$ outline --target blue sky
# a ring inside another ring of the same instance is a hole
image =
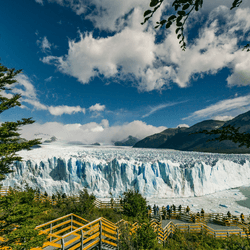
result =
[[[16,93],[20,93],[22,106],[13,108],[1,114],[0,121],[14,121],[18,119],[32,117],[36,121],[33,125],[24,126],[21,132],[23,137],[31,140],[36,133],[45,133],[63,140],[77,140],[87,143],[99,142],[106,143],[123,139],[130,135],[136,136],[141,139],[151,134],[157,133],[167,128],[174,128],[178,126],[191,126],[198,122],[209,119],[228,120],[250,109],[250,94],[249,90],[250,80],[250,52],[242,51],[243,46],[250,41],[250,2],[245,0],[240,7],[230,10],[233,0],[205,0],[201,11],[192,13],[185,25],[185,37],[187,41],[187,48],[185,52],[181,49],[175,33],[175,23],[168,31],[164,28],[154,30],[155,23],[163,17],[167,17],[173,13],[172,1],[166,0],[150,22],[141,26],[144,11],[148,9],[150,1],[138,0],[115,1],[111,0],[95,0],[91,1],[81,0],[12,0],[1,3],[0,28],[1,26],[0,49],[1,63],[9,68],[23,69],[23,73],[17,77],[18,83],[12,86],[12,91],[0,92],[4,96],[10,97]]]

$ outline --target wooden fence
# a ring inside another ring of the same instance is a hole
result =
[[[38,226],[35,229],[40,231],[39,234],[47,234],[48,241],[44,243],[42,249],[48,246],[55,247],[61,249],[66,249],[74,250],[79,248],[82,249],[90,249],[94,246],[99,246],[100,249],[105,246],[106,247],[108,246],[117,247],[118,241],[118,227],[113,223],[102,217],[90,222],[72,213],[63,217],[57,219]],[[32,248],[35,250],[39,248]]]
[[[78,248],[87,250],[95,246],[117,247],[119,239],[119,229],[121,225],[125,223],[130,224],[127,221],[121,220],[115,224],[102,217],[90,222],[72,213],[41,225],[38,226],[34,229],[39,230],[39,234],[47,234],[48,241],[44,243],[43,248],[48,246],[55,247],[62,249],[66,249],[74,250]],[[232,235],[238,235],[242,237],[249,237],[249,217],[243,222],[239,216],[234,215],[229,218],[228,216],[222,213],[204,213],[204,216],[198,215],[192,212],[187,213],[184,206],[181,210],[177,209],[170,214],[170,219],[179,219],[190,223],[179,223],[175,224],[171,221],[163,228],[161,227],[161,223],[155,219],[151,219],[151,225],[157,233],[157,237],[158,241],[164,244],[170,235],[174,233],[178,227],[183,232],[204,232],[216,238],[224,238],[229,237]],[[121,209],[122,207],[118,199],[114,199],[113,202],[108,201],[104,202],[99,200],[95,200],[95,206],[99,208],[114,208]],[[219,230],[214,230],[205,223],[211,222],[223,225],[232,225],[240,227],[242,231],[233,229]],[[34,198],[38,200],[54,202],[51,197],[40,196]],[[131,227],[130,233],[135,233],[139,225],[136,221]],[[164,212],[160,210],[159,213],[161,220]],[[39,250],[39,248],[35,248],[32,250]],[[0,250],[3,250],[7,248],[0,248]],[[154,216],[152,212],[150,216]]]
[[[169,218],[169,216],[167,212],[166,215],[166,219],[178,219],[183,220],[189,222],[200,223],[198,222],[206,223],[210,222],[221,225],[228,226],[236,226],[241,225],[242,227],[250,225],[250,216],[246,217],[245,215],[244,223],[241,219],[240,215],[233,215],[229,218],[227,214],[219,213],[204,213],[203,217],[200,212],[199,216],[198,214],[191,211],[190,210],[188,214],[186,211],[186,207],[182,207],[180,211],[177,209],[176,211],[172,211]],[[161,208],[159,211],[160,218],[162,221],[163,216],[163,212]],[[151,211],[150,215],[152,219],[154,217],[154,213]]]
[[[42,248],[34,248],[31,250],[41,250],[49,246],[64,249],[74,250],[79,248],[88,250],[94,246],[103,247],[117,248],[120,234],[119,229],[123,223],[130,224],[130,234],[135,233],[139,225],[136,221],[133,225],[125,220],[121,220],[115,224],[102,217],[90,222],[81,217],[72,213],[38,226],[34,229],[39,230],[39,234],[46,234],[48,241],[45,242]],[[151,225],[157,234],[157,238],[160,243],[165,244],[170,235],[175,233],[177,227],[180,231],[189,233],[198,232],[203,232],[216,238],[224,238],[229,237],[232,235],[238,235],[242,237],[248,237],[249,232],[246,232],[244,228],[240,231],[235,229],[227,230],[215,230],[203,223],[180,223],[174,224],[171,220],[163,229],[160,222],[152,218]],[[2,250],[8,248],[0,248]]]
[[[122,206],[120,202],[120,199],[113,199],[113,201],[103,201],[96,199],[94,202],[94,203],[96,207],[101,209],[105,208],[109,208],[122,210]],[[44,202],[49,201],[52,205],[56,205],[57,203],[57,199],[53,200],[51,196],[47,196],[43,195],[39,194],[41,195],[36,195],[34,198],[35,202],[36,201],[40,200],[38,201]],[[3,187],[0,191],[0,196],[4,196],[10,193],[8,187]],[[76,202],[79,202],[79,197],[74,197],[76,198]],[[61,198],[62,200],[64,199],[62,198]]]

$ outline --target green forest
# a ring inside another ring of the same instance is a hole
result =
[[[0,243],[0,247],[11,247],[8,249],[31,249],[35,247],[41,247],[46,240],[46,235],[38,235],[38,231],[33,229],[37,226],[57,218],[73,213],[89,221],[93,221],[101,216],[114,223],[123,219],[132,223],[137,221],[139,226],[136,232],[130,234],[131,225],[125,226],[120,226],[119,230],[120,234],[119,244],[119,249],[177,249],[250,249],[250,239],[242,238],[238,236],[231,236],[225,239],[216,239],[208,235],[204,232],[198,233],[183,233],[176,229],[175,233],[169,236],[164,245],[159,243],[157,239],[157,234],[150,225],[150,219],[147,215],[147,209],[146,200],[138,191],[130,190],[124,193],[121,202],[123,210],[108,208],[96,208],[95,203],[96,197],[85,189],[79,192],[79,199],[75,196],[67,196],[61,193],[54,194],[53,198],[56,204],[52,205],[48,198],[45,202],[34,197],[39,197],[39,189],[35,190],[31,188],[26,184],[25,191],[18,188],[10,189],[9,195],[1,196],[0,201],[0,235],[5,241]]]

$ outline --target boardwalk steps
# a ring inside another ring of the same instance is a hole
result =
[[[130,224],[129,222],[122,220],[115,224],[102,217],[90,222],[81,217],[74,214],[69,214],[41,225],[37,226],[35,230],[39,230],[39,234],[47,234],[48,241],[44,243],[43,248],[34,248],[31,250],[52,250],[56,249],[69,250],[92,249],[96,247],[107,250],[118,249],[119,230],[121,223],[126,223]],[[192,214],[181,217],[182,221],[178,219],[162,220],[159,222],[157,218],[151,219],[151,225],[157,233],[157,238],[159,243],[165,244],[166,240],[175,232],[177,228],[184,232],[204,232],[216,238],[223,238],[228,237],[234,234],[239,235],[242,237],[249,237],[248,226],[239,223],[237,227],[230,226],[224,226],[215,224],[211,224],[211,222],[191,222],[183,221],[191,218]],[[136,231],[139,225],[136,221],[135,223],[131,225],[131,233]]]
[[[44,243],[43,248],[35,248],[32,250],[39,250],[44,249],[48,250],[59,249],[71,250],[80,249],[92,249],[101,245],[101,249],[118,249],[119,227],[121,223],[129,223],[123,220],[120,221],[115,224],[102,217],[90,222],[79,216],[72,213],[41,225],[37,226],[36,230],[40,230],[40,234],[47,234],[48,241]],[[203,217],[191,212],[187,213],[184,207],[179,210],[172,211],[169,218],[168,214],[163,220],[163,211],[160,210],[158,215],[149,214],[151,217],[151,225],[157,233],[158,241],[164,244],[170,235],[172,235],[178,227],[181,231],[198,232],[203,231],[216,238],[218,237],[223,238],[228,237],[233,234],[239,235],[242,237],[249,237],[249,218],[242,222],[239,216],[233,216],[229,218],[227,215],[220,213],[205,213]],[[96,200],[96,207],[101,208],[113,208],[122,209],[119,199],[112,202],[103,202]],[[138,227],[138,223],[137,222],[132,225],[131,230],[135,232]],[[49,197],[41,197],[38,198],[45,201],[49,199],[53,202]]]

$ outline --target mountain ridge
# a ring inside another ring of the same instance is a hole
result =
[[[244,146],[239,148],[239,143],[234,143],[231,141],[227,140],[219,142],[220,141],[213,141],[207,142],[207,140],[217,138],[219,135],[195,134],[191,134],[199,131],[206,130],[210,131],[218,128],[222,128],[228,125],[231,125],[236,127],[240,127],[239,132],[241,133],[245,132],[250,134],[250,111],[246,112],[237,116],[231,120],[227,121],[209,120],[205,120],[201,122],[197,123],[192,126],[188,128],[170,128],[165,130],[160,133],[149,136],[138,142],[133,146],[136,148],[164,148],[185,151],[209,152],[212,153],[250,153],[250,149],[249,149]]]

